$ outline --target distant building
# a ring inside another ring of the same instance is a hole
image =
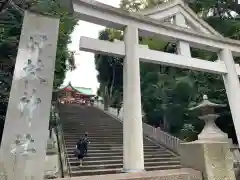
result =
[[[91,88],[79,87],[74,87],[70,82],[69,84],[65,86],[61,86],[58,90],[59,98],[60,102],[65,104],[70,103],[85,104],[89,104],[90,102],[95,96]]]

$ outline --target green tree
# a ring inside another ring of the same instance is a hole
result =
[[[115,98],[116,99],[112,98],[117,95],[119,96],[121,94],[122,90],[122,68],[123,64],[122,63],[122,59],[117,57],[113,57],[105,55],[95,54],[95,60],[96,68],[99,73],[97,77],[99,82],[100,82],[100,95],[103,97],[104,101],[105,109],[107,109],[109,105],[115,106],[116,107],[118,106],[120,102]],[[115,31],[111,29],[107,29],[105,30],[100,32],[99,35],[99,39],[104,40],[114,41],[115,38],[121,39],[122,38],[121,33],[120,31]]]

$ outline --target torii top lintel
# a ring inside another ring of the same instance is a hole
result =
[[[188,42],[192,48],[193,47],[203,49],[214,52],[218,52],[223,49],[227,49],[231,50],[234,56],[240,56],[240,41],[233,40],[228,38],[225,38],[215,33],[211,34],[200,33],[187,28],[181,27],[175,25],[164,23],[158,20],[145,16],[139,12],[129,12],[92,0],[72,0],[73,4],[74,11],[79,19],[111,28],[122,29],[128,25],[135,26],[139,29],[139,36],[145,36],[152,37],[150,36],[158,37],[166,41],[172,42],[176,42],[180,40]]]
[[[214,29],[207,23],[198,16],[183,0],[172,0],[165,3],[163,3],[152,8],[148,8],[140,11],[142,15],[148,16],[155,19],[156,16],[158,20],[164,20],[178,13],[180,13],[183,15],[190,26],[194,27],[195,30],[202,32],[206,34],[210,34],[223,37],[222,36],[222,35]]]

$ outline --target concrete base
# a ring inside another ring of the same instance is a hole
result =
[[[157,171],[146,172],[130,173],[115,174],[109,175],[86,176],[69,178],[57,179],[58,180],[203,180],[202,178],[202,174],[198,171],[192,169],[188,169],[182,168],[184,169],[165,170]]]
[[[60,177],[59,170],[59,159],[57,146],[56,141],[56,136],[55,132],[52,132],[52,138],[49,138],[47,142],[47,150],[45,158],[44,171],[44,179],[54,179],[58,177]]]
[[[46,155],[45,159],[44,174],[45,179],[53,179],[48,177],[52,177],[56,177],[54,178],[58,177],[58,154],[53,154],[51,155]]]
[[[123,168],[122,173],[134,173],[141,172],[145,172],[144,168],[143,170],[141,169],[124,169]]]
[[[234,173],[233,166],[233,159],[232,154],[230,151],[229,144],[226,142],[205,142],[198,140],[193,142],[187,143],[183,143],[181,144],[179,149],[181,160],[181,164],[185,167],[192,168],[197,170],[203,172],[204,180],[236,180]]]

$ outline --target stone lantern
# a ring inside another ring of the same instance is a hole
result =
[[[203,101],[198,105],[189,109],[190,110],[200,110],[201,114],[202,115],[198,117],[199,119],[204,121],[205,123],[205,125],[202,131],[198,136],[198,140],[205,141],[224,141],[224,142],[228,141],[228,135],[220,130],[215,123],[215,121],[219,116],[219,115],[215,113],[215,108],[226,107],[226,105],[213,103],[209,101],[207,95],[204,95],[203,97]]]

